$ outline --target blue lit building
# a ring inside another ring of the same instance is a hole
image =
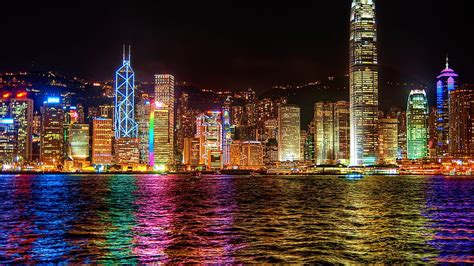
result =
[[[135,80],[135,75],[130,63],[130,47],[128,57],[127,59],[125,55],[125,49],[124,47],[123,60],[123,65],[116,71],[115,82],[115,122],[114,129],[116,138],[137,138],[138,134],[138,125],[135,120],[134,100]]]
[[[437,103],[436,126],[437,135],[436,154],[438,157],[442,157],[447,156],[448,152],[449,136],[449,96],[450,92],[456,90],[457,86],[457,82],[458,76],[453,70],[449,68],[449,62],[447,57],[446,63],[446,67],[440,74],[437,78]]]
[[[15,159],[17,152],[17,136],[15,128],[15,123],[14,119],[10,118],[0,118],[0,164],[4,164],[13,163]]]

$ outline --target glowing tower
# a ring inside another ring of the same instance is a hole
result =
[[[428,149],[428,137],[429,133],[428,120],[429,116],[428,103],[426,92],[423,90],[412,90],[408,99],[406,116],[407,114],[407,154],[409,160],[426,158],[429,154]]]
[[[123,61],[123,65],[116,71],[115,84],[115,107],[114,118],[115,126],[114,124],[115,136],[117,139],[122,138],[136,138],[138,134],[138,126],[135,120],[134,100],[135,80],[135,75],[130,63],[130,46],[129,49],[128,59],[125,55],[125,48],[124,46]]]
[[[350,44],[350,108],[351,116],[350,120],[351,128],[350,144],[351,156],[351,165],[370,165],[377,163],[378,137],[377,127],[378,113],[378,71],[377,48],[377,37],[375,5],[374,0],[353,0],[351,11]]]
[[[449,68],[449,61],[446,57],[446,67],[440,74],[437,78],[437,103],[436,126],[437,136],[436,155],[439,157],[443,157],[448,155],[449,137],[449,121],[450,115],[449,111],[450,105],[450,101],[449,97],[451,92],[457,89],[457,80],[458,76],[453,70]]]

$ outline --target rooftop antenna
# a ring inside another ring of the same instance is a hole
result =
[[[129,51],[128,60],[130,63],[131,57],[131,45],[129,45]]]
[[[123,61],[125,61],[125,45],[123,45]]]
[[[449,57],[447,52],[446,57],[446,69],[449,69]]]

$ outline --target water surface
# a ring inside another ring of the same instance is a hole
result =
[[[415,176],[395,177],[381,176],[367,177],[360,181],[350,181],[329,176],[291,177],[205,176],[199,181],[183,176],[131,175],[4,175],[0,177],[0,263],[38,263],[45,262],[106,263],[187,262],[270,263],[329,263],[474,262],[474,178],[419,177]]]

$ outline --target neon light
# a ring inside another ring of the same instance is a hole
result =
[[[26,92],[19,92],[21,93],[17,93],[16,98],[24,98],[28,95],[27,94]]]
[[[60,98],[58,97],[48,97],[47,99],[47,103],[60,103]]]
[[[151,105],[149,125],[149,164],[150,166],[154,166],[154,160],[155,162],[154,155],[154,125],[155,121],[154,116],[154,110],[153,106],[155,105]]]
[[[4,98],[5,99],[10,97],[12,95],[9,93],[3,93],[2,98]]]
[[[0,124],[13,124],[14,122],[14,120],[9,118],[5,118],[1,119],[0,117]]]

